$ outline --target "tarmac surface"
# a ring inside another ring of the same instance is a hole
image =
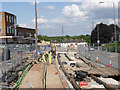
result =
[[[43,77],[44,67],[44,63],[40,62],[42,63],[40,63],[33,65],[33,66],[29,71],[25,77],[22,83],[23,84],[21,84],[19,89],[26,88],[43,88],[43,80],[42,82]],[[64,87],[61,80],[59,76],[59,74],[56,67],[56,65],[53,61],[53,64],[49,64],[47,65],[47,69],[46,84],[46,88],[64,88]]]
[[[120,70],[120,64],[119,66],[120,61],[119,57],[120,59],[120,53],[107,52],[107,51],[96,50],[96,49],[92,51],[88,51],[88,50],[84,48],[86,47],[78,47],[79,54],[85,56],[91,60],[89,61],[91,61],[95,62],[96,60],[97,55],[98,57],[99,63],[101,63],[107,66],[111,65],[110,64],[110,60],[111,60],[112,66],[113,68],[118,69]]]
[[[47,82],[46,80],[47,84],[46,82],[46,88],[64,88],[60,79],[59,74],[57,70],[56,65],[55,63],[52,64],[47,66]]]
[[[42,77],[43,79],[43,72],[44,68],[43,70],[44,64],[42,63],[37,63],[39,64],[34,64],[33,66],[29,71],[23,80],[22,84],[21,84],[19,89],[26,88],[43,88]]]

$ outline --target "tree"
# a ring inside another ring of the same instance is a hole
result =
[[[65,36],[66,39],[70,39],[70,36],[68,35]]]
[[[108,26],[108,25],[101,23],[97,25],[96,26],[92,32],[91,33],[91,43],[97,43],[98,37],[98,29],[99,31],[99,37],[100,43],[109,43],[111,40],[112,35],[113,36],[114,29],[114,25],[112,24]],[[117,29],[117,33],[119,29],[119,28],[118,26]]]

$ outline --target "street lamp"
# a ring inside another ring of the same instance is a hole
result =
[[[115,41],[115,51],[117,54],[117,34],[116,27],[115,14],[115,3],[113,2],[112,1],[113,5],[113,15],[114,25],[114,29],[115,39],[114,43]],[[103,2],[98,2],[101,3],[105,3]]]
[[[37,9],[36,0],[35,1],[35,23],[36,27],[35,36],[36,48],[36,59],[38,55],[37,52],[37,35],[38,37],[37,32]]]
[[[99,49],[99,42],[100,44],[99,35],[99,23],[97,26],[97,32],[98,36],[97,34],[98,40],[97,39],[98,46],[98,51]]]

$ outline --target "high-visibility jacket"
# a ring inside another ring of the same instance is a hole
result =
[[[46,64],[46,58],[45,57],[46,53],[44,53],[42,57],[43,60]]]
[[[49,55],[49,62],[51,65],[52,60],[51,62],[52,57],[52,53],[51,52],[47,55]]]

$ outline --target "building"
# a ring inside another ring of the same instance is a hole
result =
[[[21,27],[17,26],[16,28],[17,32],[16,35],[20,37],[22,37],[20,41],[19,39],[19,43],[23,43],[21,42],[26,43],[33,43],[35,39],[34,40],[35,33],[35,29],[28,28],[24,27]]]
[[[41,40],[41,43],[38,43],[38,46],[44,46],[47,45],[45,46],[50,45],[50,41],[47,41]]]
[[[71,46],[75,47],[76,46],[83,45],[83,46],[87,45],[86,41],[82,39],[83,40],[78,39],[74,40],[72,39],[70,40],[66,39],[62,41],[63,42],[52,41],[52,45],[54,46],[58,46],[65,47]]]
[[[15,15],[10,13],[4,12],[0,12],[0,40],[3,44],[3,42],[10,43],[32,43],[34,40],[35,29],[28,28],[24,27],[19,27],[19,25],[17,25],[17,20]]]
[[[62,41],[61,46],[66,47],[71,46],[75,47],[73,46],[86,45],[87,45],[86,41],[82,39],[81,40],[79,39],[72,40],[74,39],[68,40],[66,39]]]

